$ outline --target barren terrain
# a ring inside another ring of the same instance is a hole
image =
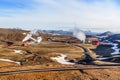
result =
[[[3,40],[9,40],[14,41],[14,45],[12,46],[7,46],[5,42],[0,42],[0,58],[9,59],[15,61],[21,62],[22,64],[23,65],[19,65],[17,64],[12,62],[0,61],[0,72],[8,71],[23,70],[31,69],[48,68],[55,68],[68,67],[72,67],[75,65],[71,65],[61,64],[56,61],[51,59],[51,57],[55,57],[59,56],[60,53],[65,54],[67,54],[67,59],[72,60],[81,60],[84,54],[84,50],[82,48],[78,47],[75,46],[70,43],[63,42],[57,41],[59,42],[48,41],[47,39],[51,37],[53,35],[39,33],[39,35],[43,37],[44,38],[42,42],[40,44],[36,45],[31,45],[26,47],[24,46],[19,46],[22,44],[21,40],[25,37],[21,34],[24,32],[28,32],[26,31],[18,31],[1,29],[0,35],[1,35],[0,39]],[[34,72],[28,73],[16,74],[6,75],[0,76],[0,80],[120,80],[120,69],[90,69],[88,70],[76,70],[62,71],[58,71],[40,72]],[[87,48],[88,48],[91,53],[91,54],[95,55],[95,52],[94,52],[90,50],[96,47],[90,44],[82,44],[76,43],[78,44]],[[18,54],[13,51],[16,50],[22,50],[22,54]],[[66,40],[65,38],[67,38],[71,37],[61,36]],[[60,36],[56,36],[55,38],[60,39]],[[8,34],[3,32],[7,31],[8,33]],[[18,39],[18,35],[22,37],[19,37]]]

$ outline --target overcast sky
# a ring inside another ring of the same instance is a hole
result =
[[[120,31],[120,0],[0,0],[0,27],[4,28],[8,28],[19,27],[23,29],[57,29],[57,30],[61,29],[66,30],[70,30],[75,27],[82,29],[86,30],[85,29],[89,30],[92,29],[97,31],[98,30],[107,30],[116,31]]]

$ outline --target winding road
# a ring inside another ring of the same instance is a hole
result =
[[[109,65],[111,66],[107,66],[101,65],[103,66],[91,65],[85,65],[77,64],[72,67],[58,68],[46,68],[34,69],[22,70],[8,71],[4,72],[0,72],[0,76],[4,75],[17,74],[24,73],[37,72],[41,72],[54,71],[60,71],[73,70],[82,70],[95,69],[107,69],[120,68],[120,66],[115,65],[117,66]],[[90,55],[90,53],[88,49],[82,46],[78,45],[73,45],[76,46],[83,48],[84,52]]]

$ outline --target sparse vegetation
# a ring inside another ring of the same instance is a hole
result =
[[[0,40],[8,40],[15,41],[19,41],[24,37],[22,33],[27,31],[21,30],[16,30],[8,29],[4,29],[0,28],[1,32],[0,30]]]
[[[67,43],[61,42],[50,42],[46,40],[53,35],[49,34],[45,34],[41,33],[38,34],[43,37],[43,42],[38,45],[32,45],[27,47],[21,46],[15,46],[7,47],[4,42],[1,42],[1,46],[2,45],[0,49],[0,56],[1,58],[10,59],[16,61],[23,61],[23,65],[29,65],[42,64],[51,63],[51,64],[55,63],[58,64],[55,62],[51,61],[50,57],[54,57],[60,54],[55,54],[58,53],[68,54],[68,58],[69,56],[71,60],[72,58],[71,54],[72,55],[74,55],[73,58],[77,58],[81,55],[83,54],[83,50],[81,48],[75,47],[72,45]],[[7,40],[14,41],[14,45],[18,45],[22,43],[23,42],[21,42],[24,36],[22,33],[28,31],[18,30],[13,30],[5,29],[1,29],[1,33],[0,33],[2,37],[1,41],[2,39]],[[63,39],[67,39],[71,37],[66,35],[59,36],[61,35],[56,36],[58,35],[54,36],[57,40],[58,37],[59,40]],[[22,50],[24,51],[22,55],[20,54],[15,54],[14,52],[15,48],[17,50]],[[34,55],[35,55],[39,56],[39,60],[38,58],[37,61],[33,61],[33,59]],[[30,55],[25,52],[28,51],[32,53],[33,55]],[[27,58],[27,63],[26,61]]]
[[[55,57],[60,55],[58,53],[68,54],[66,55],[68,55],[67,59],[71,60],[73,59],[80,60],[84,54],[84,50],[82,48],[74,46],[72,44],[62,41],[64,42],[56,42],[48,41],[48,37],[49,38],[53,35],[49,34],[45,34],[41,33],[38,34],[44,38],[42,42],[38,45],[33,45],[25,47],[24,46],[20,46],[21,42],[21,40],[25,37],[21,34],[24,32],[28,32],[27,31],[19,30],[13,30],[5,29],[1,29],[0,36],[0,40],[7,40],[14,41],[14,46],[6,46],[4,42],[0,42],[0,58],[10,59],[16,61],[20,61],[22,62],[22,66],[20,66],[16,65],[18,64],[1,61],[0,62],[0,70],[1,72],[6,71],[22,70],[31,69],[47,68],[51,68],[70,67],[74,67],[71,65],[62,65],[59,63],[52,60],[51,61],[51,57]],[[0,80],[119,80],[120,78],[119,79],[120,70],[118,69],[110,69],[112,70],[107,69],[103,70],[99,69],[95,70],[80,70],[66,71],[62,71],[44,72],[35,72],[31,73],[15,74],[10,75],[0,76]],[[93,55],[94,54],[96,53],[90,50],[91,49],[96,47],[90,44],[82,44],[76,43],[78,44],[85,47],[89,48],[89,49]],[[69,38],[69,39],[67,38],[71,36],[66,37],[66,35],[62,38],[60,38],[64,36],[62,35],[61,37],[55,36],[56,39],[61,40],[59,39],[66,40],[73,39],[75,38]],[[23,54],[18,54],[14,53],[14,50],[23,50]],[[37,54],[37,58],[35,60],[34,58]],[[31,53],[28,53],[29,52]]]

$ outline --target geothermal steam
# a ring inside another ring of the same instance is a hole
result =
[[[42,37],[39,36],[40,37],[36,37],[38,38],[36,39],[31,36],[36,35],[38,36],[37,32],[37,30],[34,30],[32,31],[25,35],[27,36],[21,41],[24,42],[30,39],[34,41],[31,41],[28,43],[33,44],[37,44],[35,43],[39,44],[42,40]]]
[[[85,43],[86,36],[84,32],[78,29],[77,29],[73,32],[73,36],[74,36],[80,40],[84,43]]]

